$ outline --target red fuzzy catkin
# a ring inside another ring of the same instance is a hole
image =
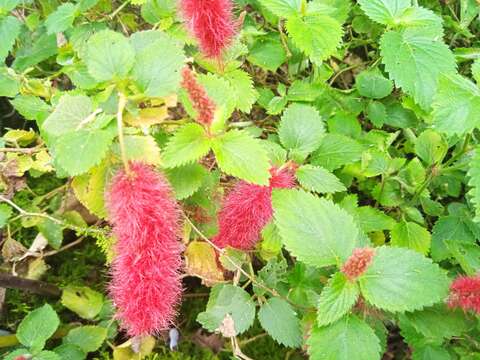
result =
[[[459,277],[453,281],[450,287],[450,294],[447,302],[450,308],[461,308],[466,311],[470,310],[476,313],[476,314],[480,314],[480,275],[475,276],[463,276]]]
[[[193,107],[198,113],[197,120],[200,123],[204,125],[209,126],[213,121],[216,107],[215,104],[209,97],[203,86],[198,83],[195,76],[190,68],[185,67],[182,72],[182,79],[181,86],[187,91],[188,95]]]
[[[368,248],[358,248],[354,249],[352,254],[347,260],[342,267],[340,271],[345,274],[349,281],[355,281],[359,277],[365,272],[372,262],[375,254],[375,249],[366,247]]]
[[[233,19],[233,6],[231,0],[181,0],[180,5],[184,18],[190,31],[198,41],[201,50],[206,57],[219,59],[226,48],[231,44],[236,33],[237,27]]]
[[[182,289],[180,271],[182,266],[181,253],[183,248],[179,240],[179,211],[167,180],[150,166],[142,163],[131,163],[129,175],[123,169],[115,175],[106,194],[106,204],[117,240],[115,247],[116,256],[112,265],[112,279],[110,285],[110,294],[117,309],[117,317],[128,334],[133,337],[156,333],[171,327],[176,313],[176,306],[180,300]]]
[[[219,223],[219,232],[211,241],[221,248],[229,246],[235,248],[243,250],[249,250],[255,247],[260,235],[261,230],[271,219],[273,214],[272,201],[272,189],[277,188],[290,188],[294,187],[295,183],[294,173],[291,168],[287,167],[280,170],[276,168],[270,169],[271,176],[269,186],[261,186],[240,181],[227,196],[218,215]]]

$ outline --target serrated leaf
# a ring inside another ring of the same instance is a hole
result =
[[[274,192],[272,199],[275,221],[285,246],[298,260],[315,267],[322,267],[332,265],[339,265],[349,257],[356,245],[359,233],[352,217],[344,210],[330,201],[320,198],[301,190],[282,190]]]
[[[260,185],[268,185],[270,176],[269,170],[270,166],[266,152],[261,143],[261,141],[252,137],[247,132],[238,130],[231,130],[226,133],[215,138],[212,143],[212,148],[217,160],[220,169],[227,174],[231,175],[252,183]]]
[[[284,300],[276,297],[273,297],[260,307],[258,314],[258,318],[261,325],[273,339],[279,343],[289,347],[297,347],[301,345],[302,341],[302,333],[299,320],[290,304]]]
[[[81,326],[70,330],[63,340],[63,344],[72,344],[77,346],[81,349],[86,353],[95,351],[100,348],[107,336],[107,329],[99,326],[88,325],[86,326]]]
[[[421,31],[424,36],[428,36],[434,40],[441,40],[443,36],[442,18],[437,15],[431,10],[418,6],[414,6],[405,10],[398,20],[397,18],[395,22],[405,28],[405,31]]]
[[[179,167],[167,170],[166,174],[171,184],[174,189],[176,199],[181,200],[189,197],[199,189],[208,173],[206,169],[202,165],[194,163],[195,164],[189,164]]]
[[[21,27],[21,23],[16,17],[12,16],[8,16],[0,19],[0,39],[3,39],[0,43],[0,62],[3,63],[5,59],[14,46],[16,39],[20,32]]]
[[[319,65],[333,54],[340,43],[343,33],[341,24],[335,19],[329,16],[318,14],[311,14],[303,17],[296,15],[288,18],[286,28],[295,45],[307,55],[315,63]]]
[[[201,323],[203,327],[212,332],[216,330],[222,323],[227,313],[233,318],[235,331],[237,335],[246,331],[253,323],[255,316],[255,306],[247,292],[238,286],[219,284],[212,288],[206,310],[198,315],[197,321]]]
[[[286,61],[287,57],[285,50],[282,45],[279,35],[275,33],[270,33],[266,35],[257,37],[249,50],[248,61],[267,70],[275,71]]]
[[[477,115],[480,110],[480,90],[475,84],[459,75],[454,76],[441,76],[439,80],[438,89],[432,105],[434,125],[436,129],[449,135],[470,133],[473,129],[480,126],[480,121]]]
[[[448,350],[443,347],[439,346],[431,345],[426,345],[415,349],[412,355],[412,360],[453,360]]]
[[[136,50],[135,61],[132,71],[132,75],[140,90],[146,95],[152,97],[160,97],[169,95],[173,93],[177,90],[181,78],[180,71],[184,67],[185,57],[182,49],[176,41],[165,34],[157,31],[146,31],[132,34],[131,41]],[[152,32],[154,36],[146,45],[140,46],[136,46],[135,42],[143,42],[142,37],[146,37],[151,38]]]
[[[327,134],[322,140],[320,146],[311,156],[311,164],[324,167],[328,170],[332,171],[337,169],[344,165],[352,163],[360,160],[363,150],[362,145],[355,140],[343,135],[335,134]]]
[[[32,360],[62,360],[58,354],[54,352],[46,350],[44,350],[40,352],[33,357]]]
[[[58,316],[51,306],[46,304],[41,307],[31,312],[23,319],[18,328],[16,336],[20,343],[27,347],[36,349],[37,351],[43,349],[46,341],[48,339],[52,336],[57,329],[60,323]]]
[[[76,16],[77,8],[73,3],[64,3],[57,7],[55,11],[49,15],[45,21],[45,25],[47,29],[47,34],[54,34],[65,31],[71,27]]]
[[[163,165],[167,168],[172,168],[184,165],[195,161],[206,155],[209,151],[211,146],[211,141],[208,137],[203,127],[195,123],[185,125],[181,128],[171,137],[164,150],[162,155]]]
[[[459,241],[463,241],[471,243],[475,243],[476,237],[468,223],[470,221],[464,216],[450,215],[448,216],[444,216],[439,218],[434,225],[432,231],[432,241],[431,252],[432,258],[436,261],[440,261],[449,258],[451,255],[446,246],[445,241],[452,239]]]
[[[355,316],[347,316],[328,326],[322,327],[314,327],[307,342],[309,355],[311,360],[348,360],[352,359],[359,360],[380,360],[381,356],[380,341],[371,327]]]
[[[357,301],[359,294],[358,285],[354,282],[350,282],[343,273],[337,271],[330,279],[327,284],[323,289],[320,295],[317,307],[317,322],[318,326],[326,326],[338,320],[350,311]]]
[[[382,37],[380,45],[383,64],[391,79],[395,81],[396,86],[402,88],[408,95],[412,96],[419,105],[425,109],[429,108],[437,87],[437,81],[440,74],[451,74],[455,72],[456,66],[454,56],[447,46],[442,42],[433,40],[423,35],[421,30],[417,31],[405,32],[390,31],[386,32]]]
[[[19,95],[9,102],[12,104],[16,111],[20,113],[25,119],[30,120],[36,120],[40,125],[46,119],[51,112],[51,106],[49,105],[39,97],[31,95]]]
[[[325,132],[323,120],[316,109],[308,105],[294,103],[287,108],[283,114],[279,126],[278,133],[281,142],[285,148],[295,152],[305,157],[319,147]]]
[[[125,78],[130,71],[135,61],[135,53],[133,48],[126,37],[119,33],[111,30],[103,30],[96,33],[89,38],[87,45],[85,61],[87,65],[89,73],[98,81],[106,81],[114,79],[120,79]]]
[[[300,12],[301,4],[301,0],[259,0],[260,4],[277,16],[287,18],[294,15],[298,14]]]
[[[383,246],[376,249],[376,253],[371,264],[363,275],[358,279],[362,296],[373,306],[392,312],[399,312],[419,310],[425,307],[430,306],[443,300],[448,293],[449,281],[444,271],[429,259],[414,251],[401,248]]]
[[[445,245],[448,250],[452,256],[456,259],[464,272],[468,275],[472,276],[478,273],[480,269],[480,247],[475,243],[466,241],[456,240],[446,240]]]
[[[22,72],[31,67],[55,55],[58,51],[56,37],[54,34],[49,35],[44,32],[39,32],[38,36],[34,36],[33,40],[26,43],[15,52],[15,59],[11,66],[18,72]]]
[[[428,230],[421,226],[413,222],[403,220],[396,224],[391,231],[391,244],[395,246],[408,248],[419,252],[424,255],[428,253],[430,249],[431,239],[431,235]]]
[[[469,197],[475,208],[475,221],[480,221],[480,147],[477,147],[475,150],[470,162],[470,164],[467,175],[469,179],[468,184],[470,188],[468,192]]]
[[[390,24],[394,24],[395,22],[405,10],[411,6],[411,0],[359,0],[358,2],[363,10],[369,18],[379,23],[387,25]]]
[[[322,193],[332,193],[345,191],[346,189],[343,183],[333,174],[327,170],[321,167],[310,165],[301,165],[297,170],[295,175],[301,186],[311,191]]]
[[[364,71],[357,75],[356,80],[356,86],[360,95],[370,98],[375,99],[380,99],[390,95],[393,89],[393,85],[392,81],[384,77],[382,73],[376,68],[372,70]]]
[[[101,162],[109,149],[115,135],[112,131],[106,130],[81,130],[68,133],[60,137],[55,143],[55,158],[60,166],[71,176],[83,174]]]
[[[95,318],[100,312],[104,303],[104,299],[102,294],[87,287],[68,286],[63,289],[62,293],[61,302],[63,306],[74,312],[84,319],[91,320]]]
[[[432,165],[441,162],[447,153],[449,147],[447,142],[442,138],[440,134],[431,129],[427,129],[419,135],[414,144],[415,148],[415,153],[428,165]]]
[[[152,136],[148,135],[144,136],[140,135],[130,135],[124,137],[125,151],[126,158],[130,161],[140,161],[148,164],[157,165],[161,163],[160,150],[155,140]],[[119,154],[120,152],[119,148],[115,147],[116,152]]]
[[[76,360],[83,360],[86,358],[86,354],[77,346],[72,344],[63,344],[53,349],[54,352],[59,355],[61,359]]]
[[[63,241],[63,227],[59,224],[49,219],[45,219],[37,226],[40,232],[47,240],[49,245],[55,249],[59,249]]]
[[[363,231],[367,233],[386,230],[391,230],[396,224],[395,220],[381,211],[375,208],[368,206],[363,206],[355,209],[355,213],[357,217],[358,223],[360,227]]]
[[[253,105],[256,101],[259,95],[257,91],[255,90],[253,81],[249,74],[242,70],[236,69],[224,75],[225,79],[229,82],[233,90],[236,101],[235,107],[239,110],[247,113],[251,111]]]

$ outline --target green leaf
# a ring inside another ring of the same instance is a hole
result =
[[[132,34],[131,41],[133,46],[136,50],[135,62],[132,71],[132,75],[140,90],[146,95],[152,97],[160,97],[169,95],[173,93],[177,90],[181,77],[180,72],[184,65],[185,57],[182,49],[176,41],[165,34],[158,31],[145,31]],[[148,44],[139,46],[135,43],[146,41],[141,38],[149,38]]]
[[[282,190],[274,192],[272,199],[275,221],[286,248],[299,260],[311,266],[320,267],[332,265],[339,265],[349,257],[355,247],[359,232],[352,217],[344,210],[330,201],[320,198],[301,190]]]
[[[103,30],[91,36],[88,41],[87,46],[87,50],[85,60],[90,73],[97,81],[106,81],[114,79],[120,79],[125,78],[130,71],[135,62],[135,52],[128,39],[121,34],[110,30]]]
[[[453,360],[448,350],[443,347],[431,345],[426,345],[415,349],[412,355],[412,360]]]
[[[86,358],[86,354],[77,346],[72,344],[63,344],[53,349],[53,351],[59,355],[61,359],[76,360],[83,360]]]
[[[54,34],[65,31],[71,27],[75,18],[77,14],[77,6],[71,3],[64,3],[57,8],[54,12],[49,15],[45,21],[46,28],[48,34]]]
[[[475,128],[480,127],[480,121],[477,115],[480,110],[480,90],[475,84],[459,75],[454,76],[441,76],[439,80],[438,90],[436,94],[432,105],[434,125],[438,130],[449,135],[470,133]]]
[[[93,167],[102,161],[110,147],[115,135],[112,131],[106,130],[79,130],[77,131],[68,133],[60,137],[55,144],[55,158],[60,166],[71,176],[79,175],[86,172]]]
[[[0,0],[0,15],[3,14],[9,13],[12,10],[20,3],[20,0]]]
[[[94,319],[100,312],[104,303],[104,299],[102,294],[87,287],[68,286],[63,289],[61,301],[63,306],[74,312],[81,317],[88,320]]]
[[[314,327],[307,342],[309,355],[311,360],[348,360],[352,359],[359,360],[380,360],[381,354],[380,341],[371,327],[355,316],[347,316],[328,326],[322,327]]]
[[[296,174],[297,179],[302,187],[306,188],[307,190],[314,191],[320,193],[332,193],[346,191],[344,184],[333,174],[327,170],[321,167],[310,165],[302,165],[297,169]]]
[[[372,263],[363,275],[359,278],[359,282],[362,295],[370,304],[381,309],[393,312],[399,312],[419,310],[443,300],[448,292],[449,281],[443,270],[429,259],[414,251],[401,248],[383,246],[376,249],[376,253]]]
[[[160,155],[160,150],[155,140],[152,136],[148,135],[145,136],[141,135],[130,135],[124,137],[125,151],[126,158],[131,161],[141,161],[148,164],[156,165],[161,162]],[[115,150],[120,156],[120,151],[119,146],[115,146]]]
[[[236,100],[236,104],[235,107],[239,110],[247,113],[251,111],[253,105],[256,101],[259,95],[257,91],[255,90],[253,81],[249,74],[242,70],[236,69],[224,75],[225,79],[229,82],[233,90],[233,94]]]
[[[27,42],[21,47],[16,50],[15,55],[15,59],[12,66],[17,72],[22,72],[31,67],[41,62],[50,58],[58,52],[56,37],[53,33],[50,35],[39,31],[40,35],[34,36],[32,40]]]
[[[480,147],[477,147],[474,151],[473,155],[470,161],[470,165],[467,174],[469,179],[468,184],[470,188],[468,194],[475,209],[475,216],[474,220],[478,222],[480,219]]]
[[[471,67],[471,69],[472,75],[475,80],[478,86],[480,83],[480,58],[477,58],[473,63]]]
[[[379,23],[387,25],[391,25],[395,24],[395,22],[405,10],[411,6],[411,0],[358,0],[359,5],[369,18]]]
[[[360,95],[369,98],[376,99],[380,99],[390,95],[393,89],[393,85],[392,81],[384,77],[382,73],[376,68],[372,70],[368,70],[364,71],[357,75],[356,80],[356,86]]]
[[[71,330],[69,332],[63,340],[63,344],[70,344],[78,346],[85,353],[97,351],[103,343],[106,338],[107,334],[107,329],[99,326],[88,325],[78,327]]]
[[[4,62],[5,58],[6,58],[13,47],[16,39],[20,32],[21,28],[21,22],[17,18],[12,16],[7,16],[9,17],[0,18],[0,37],[2,40],[0,43],[0,62]]]
[[[437,15],[431,10],[418,6],[408,8],[404,11],[399,19],[395,20],[395,22],[405,28],[406,33],[410,31],[416,32],[420,31],[423,36],[429,37],[433,40],[437,39],[441,39],[443,35],[442,18]]]
[[[428,129],[423,132],[418,137],[415,142],[415,153],[428,165],[433,165],[441,162],[445,156],[448,150],[448,143],[442,138],[440,134],[430,129]]]
[[[299,347],[302,343],[302,332],[299,319],[297,317],[295,312],[289,303],[282,299],[275,297],[269,299],[266,303],[262,305],[258,313],[258,318],[261,325],[275,341],[288,347]]]
[[[60,248],[63,241],[63,227],[59,224],[49,219],[45,219],[37,226],[40,232],[47,240],[49,245],[56,249]]]
[[[358,223],[361,229],[366,233],[393,229],[396,223],[394,219],[377,209],[369,206],[363,206],[356,209],[355,212],[357,216]]]
[[[377,128],[382,128],[384,124],[387,119],[387,111],[385,105],[378,101],[372,101],[367,104],[366,114],[371,123]]]
[[[287,18],[295,15],[300,12],[301,4],[301,0],[259,0],[260,4],[273,13],[279,17]]]
[[[231,175],[252,183],[260,185],[268,185],[270,176],[269,169],[270,167],[267,154],[260,140],[251,137],[247,132],[238,130],[231,130],[226,133],[213,139],[212,147],[214,152],[220,169],[227,174]]]
[[[318,326],[326,326],[338,320],[350,311],[357,301],[359,294],[358,285],[354,282],[350,282],[343,273],[337,271],[330,279],[327,284],[323,289],[320,295],[317,307],[317,322]]]
[[[33,360],[62,360],[58,354],[54,352],[50,351],[44,350],[35,355],[32,359]]]
[[[46,304],[41,307],[31,312],[23,319],[18,328],[16,336],[20,343],[29,348],[33,348],[37,351],[43,349],[46,341],[48,339],[52,336],[57,329],[60,323],[58,316],[51,306]]]
[[[247,292],[238,286],[219,284],[212,288],[206,310],[198,315],[197,321],[201,323],[203,327],[212,332],[216,330],[222,323],[226,315],[230,314],[233,319],[236,334],[240,334],[246,331],[253,323],[255,316],[255,306]]]
[[[280,36],[275,33],[270,33],[264,36],[257,37],[249,50],[248,61],[267,70],[274,72],[286,61],[287,57],[285,50],[281,43]]]
[[[208,174],[207,170],[203,166],[199,164],[194,163],[172,169],[167,170],[166,174],[175,192],[175,196],[177,200],[182,200],[189,197],[199,189]]]
[[[84,95],[72,95],[66,94],[61,97],[55,109],[42,125],[43,130],[51,136],[59,136],[74,131],[82,122],[86,118],[93,112],[93,104],[91,99]]]
[[[307,105],[292,103],[285,111],[282,116],[279,127],[278,132],[281,142],[285,148],[290,150],[299,155],[305,157],[318,148],[325,133],[324,124],[322,119],[318,112],[314,107]]]
[[[453,54],[443,42],[433,40],[423,35],[421,31],[415,32],[404,32],[390,31],[383,34],[380,45],[382,58],[386,70],[395,82],[396,86],[402,88],[408,95],[412,96],[419,105],[425,109],[429,108],[437,87],[437,80],[440,74],[451,74],[455,72],[456,65]]]
[[[445,240],[445,245],[448,250],[453,257],[457,260],[463,271],[467,274],[472,276],[478,273],[480,269],[480,247],[475,243],[467,241],[455,240]]]
[[[0,229],[1,229],[7,224],[8,220],[12,214],[13,212],[11,207],[5,204],[0,204]]]
[[[36,96],[30,95],[19,95],[9,102],[12,104],[16,111],[26,119],[29,120],[36,120],[40,125],[48,117],[52,110],[50,106],[44,101],[40,98]]]
[[[5,97],[15,97],[19,93],[20,89],[20,82],[14,77],[9,72],[6,67],[0,67],[0,96]]]
[[[181,166],[195,161],[206,155],[209,151],[211,146],[211,141],[208,137],[203,127],[196,123],[192,123],[184,126],[178,130],[170,139],[166,146],[162,155],[163,161],[163,165],[167,168],[171,168]]]
[[[318,14],[311,14],[303,17],[296,15],[288,18],[286,28],[295,45],[308,56],[315,63],[319,65],[333,54],[341,41],[343,33],[341,24],[335,19],[329,16]]]
[[[425,255],[429,252],[430,248],[431,240],[431,235],[428,230],[421,226],[413,222],[409,222],[402,220],[401,222],[397,223],[391,231],[391,243],[393,246],[404,247],[417,251]]]
[[[322,140],[320,146],[312,155],[311,160],[311,164],[324,167],[328,170],[332,171],[341,167],[347,164],[353,163],[361,159],[363,148],[361,144],[347,136],[335,134],[327,134]]]

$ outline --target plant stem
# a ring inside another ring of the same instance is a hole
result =
[[[129,176],[131,175],[129,164],[127,159],[124,140],[123,129],[123,114],[125,107],[127,103],[127,98],[123,93],[119,93],[119,97],[117,115],[117,121],[118,137],[121,155],[122,160],[126,174]]]
[[[109,15],[109,18],[112,19],[122,10],[130,3],[130,0],[127,0],[122,3],[113,13]]]
[[[57,286],[41,281],[27,279],[1,272],[0,273],[0,287],[7,288],[25,290],[37,294],[52,297],[61,297],[61,290]]]

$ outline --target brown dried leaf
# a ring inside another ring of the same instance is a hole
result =
[[[223,273],[218,266],[216,260],[216,255],[214,250],[210,245],[205,242],[193,241],[188,246],[185,252],[186,264],[186,274],[199,277],[206,286],[211,286],[216,283],[220,282],[224,280]]]

